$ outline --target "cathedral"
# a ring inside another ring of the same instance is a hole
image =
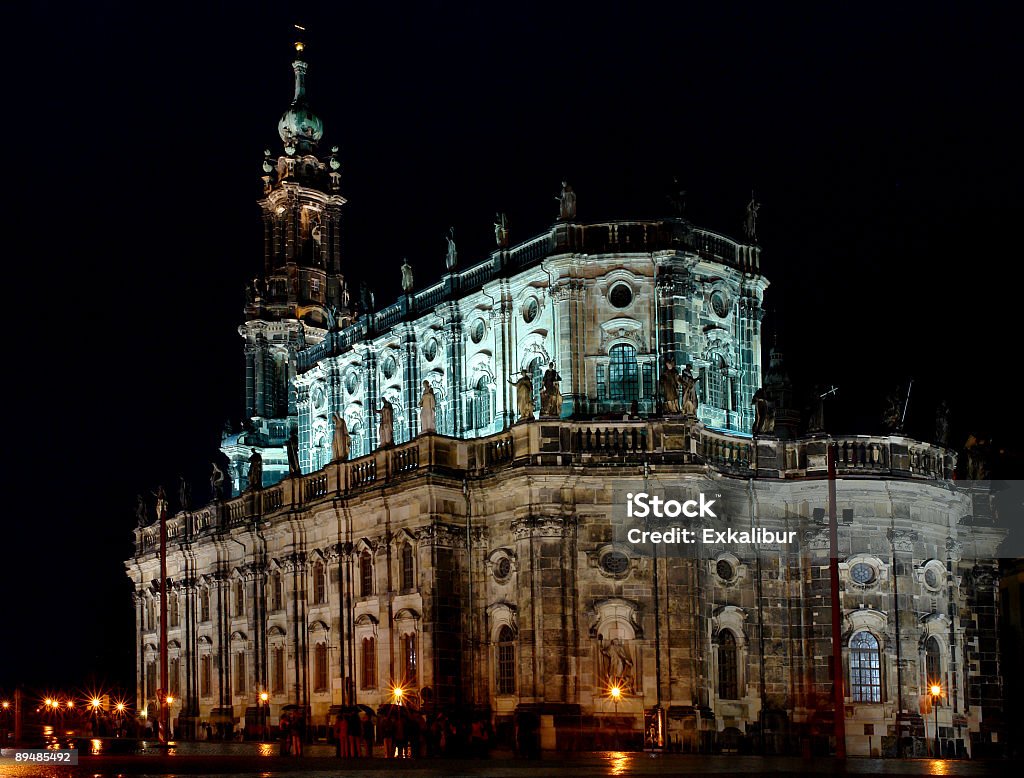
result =
[[[591,222],[577,216],[576,192],[565,182],[550,227],[516,243],[499,213],[491,255],[465,261],[450,238],[445,274],[420,286],[403,267],[401,298],[379,307],[370,288],[349,291],[340,232],[345,206],[337,148],[322,152],[323,124],[308,103],[302,46],[297,44],[294,98],[277,125],[282,147],[263,159],[263,273],[250,281],[240,334],[245,357],[245,428],[222,438],[227,473],[214,466],[212,503],[167,515],[167,579],[160,572],[160,522],[141,520],[126,570],[134,585],[138,706],[152,718],[160,708],[161,622],[166,623],[169,714],[179,735],[210,724],[230,731],[298,710],[312,733],[324,733],[344,706],[399,703],[483,721],[509,746],[532,736],[543,749],[658,748],[693,752],[828,753],[836,748],[837,715],[850,755],[997,754],[1002,712],[997,623],[997,530],[984,485],[954,482],[955,454],[941,445],[892,435],[831,437],[817,424],[801,425],[778,351],[762,364],[763,274],[752,200],[742,241],[674,217]],[[634,494],[688,497],[676,513],[636,515]],[[834,704],[833,646],[836,633],[842,642],[842,707]],[[838,560],[838,614],[833,612],[832,558]]]

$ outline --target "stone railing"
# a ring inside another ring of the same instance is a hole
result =
[[[794,440],[740,436],[707,428],[692,418],[654,418],[623,421],[582,421],[547,419],[515,424],[508,430],[483,438],[463,440],[435,434],[421,435],[413,440],[348,461],[331,463],[317,472],[286,478],[277,484],[168,518],[180,539],[249,523],[286,508],[297,508],[414,476],[419,472],[447,473],[456,478],[517,466],[547,466],[649,463],[653,465],[711,467],[727,476],[770,479],[823,478],[827,473],[827,447],[834,444],[837,475],[945,480],[952,479],[957,457],[945,448],[903,437],[867,436],[813,437]],[[136,530],[136,553],[155,552],[159,546],[153,523]]]

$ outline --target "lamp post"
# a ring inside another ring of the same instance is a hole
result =
[[[613,729],[615,748],[618,749],[621,747],[618,728],[617,709],[618,705],[622,696],[622,688],[618,683],[614,683],[609,689],[609,696],[613,702],[615,714]]]
[[[268,720],[269,694],[264,690],[260,695],[261,707],[261,735],[266,741],[270,740],[267,730],[268,726]]]
[[[941,757],[938,721],[938,703],[942,693],[941,685],[937,683],[933,683],[930,687],[930,692],[932,699],[932,705],[934,713],[935,729],[935,757]]]

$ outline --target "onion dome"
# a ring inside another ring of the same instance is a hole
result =
[[[284,143],[286,152],[290,154],[298,153],[303,154],[313,153],[316,145],[323,136],[323,122],[310,108],[306,99],[305,78],[308,66],[301,58],[304,47],[304,43],[296,42],[297,57],[292,64],[295,75],[295,93],[290,107],[283,115],[278,124],[279,135]]]

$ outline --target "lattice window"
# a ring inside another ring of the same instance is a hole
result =
[[[868,631],[857,632],[851,639],[849,657],[852,701],[876,703],[881,702],[880,655],[878,639]]]
[[[736,638],[731,630],[721,630],[719,637],[718,657],[719,661],[719,698],[730,700],[738,699],[738,654]]]
[[[360,595],[365,597],[373,594],[373,570],[372,559],[370,553],[364,550],[361,554],[359,559],[360,581]]]
[[[610,352],[608,388],[609,392],[609,399],[614,402],[620,402],[628,405],[639,397],[639,383],[638,366],[636,358],[636,350],[631,346],[624,344],[619,344],[612,347]]]
[[[376,651],[375,640],[372,636],[362,639],[362,687],[367,689],[376,688],[377,684],[376,657]]]
[[[515,652],[514,633],[508,625],[503,625],[498,632],[496,665],[497,669],[496,680],[497,694],[515,694]]]

